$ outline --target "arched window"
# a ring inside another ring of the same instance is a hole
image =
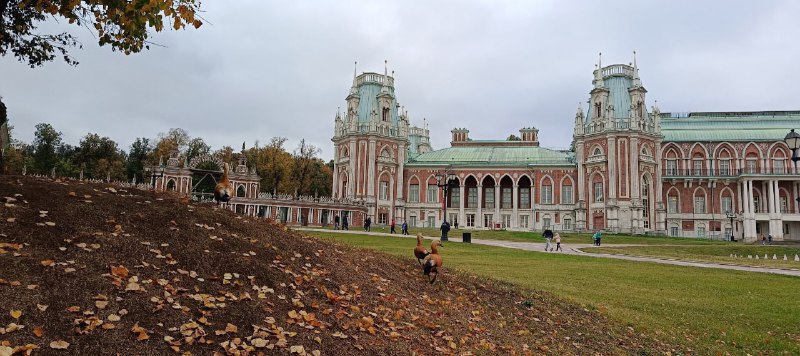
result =
[[[601,156],[602,154],[602,152],[600,148],[598,147],[596,147],[592,155],[595,156]]]
[[[237,189],[236,197],[244,197],[246,196],[246,192],[244,188],[244,186],[240,185]]]
[[[562,186],[560,192],[560,203],[567,205],[573,204],[573,192],[572,181],[569,179],[564,179],[562,182]]]
[[[722,149],[719,154],[719,176],[731,176],[731,155],[727,149]]]
[[[169,179],[167,183],[167,190],[170,191],[175,191],[176,189],[176,184],[174,179]]]
[[[642,185],[641,183],[642,193],[641,191],[643,210],[643,220],[645,229],[650,229],[650,185],[647,175],[642,178]]]
[[[548,177],[542,182],[541,193],[541,204],[553,204],[553,187],[552,182]]]
[[[676,190],[671,190],[668,195],[667,198],[667,212],[670,213],[679,213],[679,196]]]
[[[390,117],[390,110],[387,106],[387,108],[383,108],[382,115],[382,121],[384,122],[388,122]]]
[[[694,200],[694,213],[698,214],[702,213],[706,213],[706,200],[705,191],[701,189],[699,189],[695,191]]]

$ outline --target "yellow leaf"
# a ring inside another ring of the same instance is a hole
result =
[[[95,304],[97,308],[101,309],[105,309],[107,306],[109,302],[107,301],[96,301]]]
[[[70,345],[69,343],[63,340],[58,340],[50,343],[50,347],[54,349],[67,349]]]
[[[228,323],[226,326],[225,331],[228,332],[236,333],[238,330],[237,326],[236,326],[232,324]]]
[[[19,319],[22,314],[22,311],[20,310],[12,310],[10,313],[11,316],[15,319]]]
[[[33,334],[37,337],[42,337],[42,336],[44,333],[44,329],[41,327],[35,327],[33,330]]]
[[[54,265],[54,261],[52,260],[46,259],[48,260],[44,260],[40,261],[40,265],[48,267]]]

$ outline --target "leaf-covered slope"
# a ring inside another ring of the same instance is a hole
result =
[[[83,354],[164,354],[172,352],[252,354],[389,354],[484,353],[621,354],[669,351],[671,347],[567,302],[554,302],[537,293],[524,295],[510,287],[448,270],[439,282],[429,286],[415,259],[399,259],[303,236],[264,220],[245,218],[207,204],[196,204],[173,196],[93,184],[0,176],[0,294],[0,355],[12,351]],[[409,258],[416,242],[409,238]]]

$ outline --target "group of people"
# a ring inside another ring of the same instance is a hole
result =
[[[761,243],[762,245],[771,244],[772,242],[772,236],[773,235],[769,234],[766,236],[762,233],[760,237]]]
[[[343,216],[341,219],[341,229],[344,230],[349,230],[349,225],[347,216]],[[335,215],[334,220],[334,229],[339,231],[340,227],[340,219],[339,215]]]
[[[552,230],[547,229],[543,232],[543,236],[546,241],[545,249],[546,253],[548,251],[553,252],[554,250],[551,243],[551,240],[554,240],[555,244],[555,251],[559,251],[563,252],[561,245],[561,237],[559,233],[554,234]]]
[[[401,234],[404,235],[409,235],[408,230],[408,226],[407,222],[404,221],[401,225]],[[396,227],[395,219],[391,219],[390,226],[390,233],[392,234],[396,233],[395,225]]]

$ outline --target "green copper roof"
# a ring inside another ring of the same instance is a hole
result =
[[[709,112],[687,113],[663,113],[661,116],[664,141],[683,142],[710,141],[781,141],[791,129],[800,127],[800,111],[777,111],[773,112]]]
[[[382,92],[384,85],[385,76],[377,73],[364,73],[358,77],[357,90],[357,94],[359,98],[358,113],[358,118],[359,122],[369,122],[371,116],[374,110],[379,121],[381,114],[378,109],[378,97]],[[396,105],[396,100],[394,94],[393,79],[389,76],[389,85],[386,85],[388,92],[392,99],[392,103],[390,106],[390,115],[392,123],[396,125],[398,121],[398,111]]]
[[[574,166],[574,160],[571,153],[553,150],[534,146],[512,147],[470,146],[460,146],[447,148],[422,154],[409,160],[407,166],[433,165],[476,166],[516,166],[539,165],[563,165]]]

